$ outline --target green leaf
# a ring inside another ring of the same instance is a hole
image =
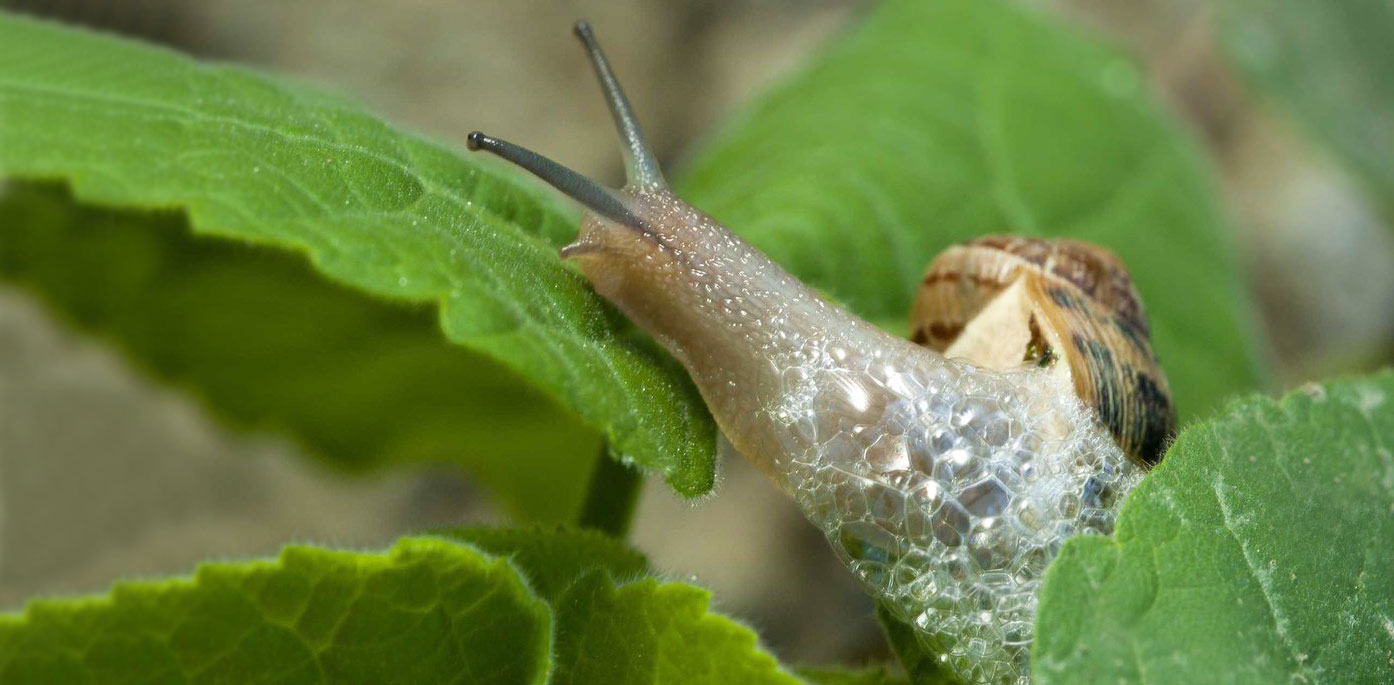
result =
[[[1265,95],[1286,110],[1316,138],[1359,174],[1387,210],[1394,216],[1394,39],[1394,6],[1385,0],[1344,0],[1336,2],[1305,2],[1301,0],[1214,0],[1220,9],[1222,43],[1235,66]]]
[[[1295,392],[1280,402],[1257,397],[1232,404],[1220,417],[1185,430],[1160,466],[1128,497],[1114,539],[1082,537],[1069,540],[1049,570],[1042,591],[1032,663],[1035,682],[1386,682],[1394,666],[1394,563],[1388,544],[1394,539],[1394,371],[1363,379],[1336,381]]]
[[[685,584],[663,584],[651,578],[616,587],[604,571],[594,571],[574,583],[557,603],[557,646],[552,685],[606,683],[614,685],[764,683],[796,684],[800,681],[781,670],[774,658],[758,649],[754,632],[723,617],[708,613],[709,591]]]
[[[552,622],[547,606],[533,596],[510,563],[439,539],[406,539],[386,554],[366,554],[288,546],[278,560],[202,566],[191,580],[121,583],[105,598],[34,601],[22,615],[0,617],[0,681],[8,683],[221,682],[404,682],[541,683],[547,681]]]
[[[512,171],[391,128],[344,100],[228,66],[203,65],[166,50],[0,14],[0,168],[9,177],[68,180],[78,200],[110,206],[183,209],[193,234],[298,251],[325,277],[377,298],[405,304],[436,305],[445,337],[503,363],[605,434],[617,450],[646,468],[660,470],[677,491],[693,496],[710,490],[714,471],[714,427],[693,386],[672,360],[650,343],[640,343],[631,326],[589,288],[580,274],[560,263],[555,250],[574,233],[575,215]],[[186,305],[209,320],[224,296]],[[34,259],[61,261],[60,245]],[[331,367],[326,374],[358,374],[360,369]],[[244,332],[227,327],[222,333],[233,341]],[[122,301],[119,306],[139,310],[144,302]],[[175,255],[146,255],[157,264]],[[317,399],[325,395],[311,386],[305,394]],[[469,450],[472,444],[455,442],[452,450]],[[154,325],[176,327],[183,321],[161,321]],[[242,249],[247,260],[263,253]],[[286,416],[265,419],[292,425]],[[207,388],[210,402],[223,397]],[[364,383],[376,371],[361,370]]]
[[[104,210],[75,205],[67,194],[51,187],[16,183],[0,200],[0,278],[33,291],[74,326],[110,340],[156,376],[190,389],[235,423],[278,430],[296,437],[308,451],[347,468],[362,469],[385,463],[435,462],[460,464],[491,489],[515,517],[567,521],[579,511],[586,481],[599,453],[599,438],[525,382],[476,353],[444,341],[433,312],[363,297],[323,279],[293,254],[192,237],[180,215]]]
[[[465,542],[491,554],[507,557],[527,575],[534,590],[547,601],[554,601],[576,580],[589,571],[604,570],[613,579],[624,581],[644,576],[648,571],[648,559],[624,542],[595,531],[562,527],[506,528],[470,527],[435,531],[435,534]]]
[[[889,644],[907,674],[909,682],[913,685],[931,685],[950,684],[959,682],[953,673],[941,667],[935,656],[923,647],[916,636],[913,627],[897,618],[884,605],[877,603],[876,615]]]
[[[594,531],[559,527],[534,529],[463,528],[437,532],[507,558],[524,571],[536,592],[551,603],[556,617],[553,685],[572,683],[656,684],[669,683],[796,683],[769,654],[759,649],[755,633],[727,618],[708,612],[710,592],[690,585],[660,582],[648,576],[648,560],[623,542]]]
[[[893,674],[884,667],[872,667],[856,670],[825,668],[808,667],[797,669],[798,675],[806,681],[814,685],[906,685],[911,682],[904,677]]]
[[[593,532],[562,529],[494,530],[473,528],[402,540],[387,554],[354,553],[295,546],[286,548],[278,560],[204,566],[191,579],[117,584],[108,598],[33,601],[23,614],[0,616],[0,683],[89,682],[443,682],[664,684],[799,683],[759,646],[753,631],[707,610],[711,595],[702,588],[644,578],[622,585],[614,581],[644,575],[647,561],[623,543]]]
[[[1007,232],[1086,239],[1110,247],[1127,262],[1146,302],[1157,352],[1165,366],[1183,418],[1205,414],[1230,394],[1256,386],[1262,376],[1250,323],[1251,314],[1208,170],[1192,143],[1146,93],[1144,77],[1130,60],[1014,2],[971,0],[888,0],[872,11],[858,30],[836,44],[815,64],[747,109],[691,164],[684,177],[685,197],[722,220],[806,280],[843,301],[863,316],[901,329],[925,265],[948,244],[986,234]]]

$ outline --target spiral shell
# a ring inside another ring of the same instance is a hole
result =
[[[949,356],[964,358],[986,367],[1004,369],[1028,363],[1054,367],[1071,378],[1080,400],[1095,410],[1121,448],[1144,468],[1157,464],[1176,429],[1176,415],[1166,378],[1150,345],[1150,332],[1141,300],[1121,260],[1100,246],[1077,241],[1011,236],[987,236],[949,248],[928,266],[911,313],[912,340]]]

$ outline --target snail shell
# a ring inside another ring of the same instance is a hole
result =
[[[928,266],[911,313],[911,340],[952,357],[965,358],[984,367],[1003,369],[1031,363],[1054,368],[1071,379],[1077,394],[1086,405],[1093,408],[1123,450],[1143,467],[1155,466],[1176,429],[1176,413],[1165,376],[1151,348],[1149,329],[1142,302],[1123,264],[1112,252],[1091,243],[1015,236],[987,236],[949,248]]]
[[[586,207],[578,239],[560,252],[576,263],[595,289],[668,349],[692,377],[729,444],[768,475],[821,531],[864,588],[914,629],[918,639],[959,677],[972,682],[1026,682],[1037,592],[1046,566],[1071,534],[1109,534],[1123,497],[1142,478],[1143,468],[1124,454],[1093,406],[1130,419],[1134,399],[1106,395],[1136,393],[1137,384],[1091,380],[1091,394],[1076,393],[1075,378],[1109,372],[1101,354],[1067,358],[1075,331],[1094,326],[1078,350],[1147,330],[1131,287],[1104,268],[1078,274],[1071,289],[1046,276],[1075,273],[1049,256],[1059,249],[1038,241],[984,260],[952,249],[933,268],[970,274],[979,281],[955,305],[942,303],[963,281],[942,276],[917,310],[924,340],[954,356],[962,344],[980,363],[954,358],[887,333],[832,304],[707,215],[684,203],[668,189],[619,85],[585,23],[575,29],[588,49],[623,140],[628,184],[614,192],[540,155],[476,131],[468,135],[469,148],[496,153],[539,176]],[[993,347],[992,321],[1026,322],[1011,344]],[[1156,431],[1130,428],[1125,420],[1120,435],[1145,447]],[[1165,394],[1160,372],[1133,360],[1129,368],[1146,370]],[[1126,332],[1116,312],[1134,312]]]

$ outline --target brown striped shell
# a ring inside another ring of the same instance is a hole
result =
[[[1176,414],[1165,377],[1150,346],[1149,328],[1139,296],[1120,259],[1104,248],[1084,242],[1011,236],[987,236],[949,248],[928,266],[911,313],[912,340],[952,357],[960,357],[994,369],[1029,363],[1055,368],[1069,376],[1079,397],[1096,411],[1125,453],[1147,468],[1158,462],[1176,429]]]

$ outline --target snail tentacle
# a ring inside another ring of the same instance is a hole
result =
[[[662,189],[667,187],[658,162],[644,135],[630,103],[596,39],[589,23],[585,21],[578,21],[574,27],[574,32],[584,46],[595,71],[618,129],[621,135],[626,172],[629,183],[637,188],[648,190]]]
[[[594,212],[620,224],[642,231],[647,230],[642,221],[630,211],[616,194],[593,180],[545,156],[523,147],[498,138],[489,136],[480,131],[474,131],[467,135],[467,146],[470,150],[490,152],[526,170]]]

